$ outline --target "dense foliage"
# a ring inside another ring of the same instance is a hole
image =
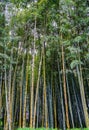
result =
[[[64,130],[72,128],[78,128],[89,127],[89,1],[87,0],[51,0],[9,0],[5,1],[1,0],[0,3],[0,126],[7,130],[12,130],[17,127],[23,128],[27,127],[36,128],[40,127],[53,128],[59,128]]]

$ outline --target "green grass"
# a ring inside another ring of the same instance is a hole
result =
[[[57,130],[57,127],[56,129],[46,128],[48,129],[44,128],[35,128],[37,129],[33,128],[19,128],[16,130]]]
[[[16,130],[62,130],[60,129],[55,128],[57,129],[55,129],[47,128],[49,129],[43,128],[35,128],[37,129],[29,128],[19,128]],[[83,129],[79,128],[76,128],[72,129],[69,130],[89,130],[89,128],[81,128]]]

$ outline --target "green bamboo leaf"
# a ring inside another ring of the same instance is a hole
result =
[[[74,38],[74,42],[78,43],[82,41],[82,37],[80,36],[78,36]]]
[[[82,51],[81,49],[77,47],[78,48],[71,46],[67,47],[67,49],[72,53],[76,53],[76,54]]]
[[[77,65],[81,64],[82,65],[84,63],[78,60],[73,60],[70,65],[71,69],[75,68]]]
[[[85,59],[88,60],[89,60],[89,54],[88,52],[85,56]]]
[[[3,58],[5,58],[10,61],[10,57],[6,54],[0,53],[0,57]]]

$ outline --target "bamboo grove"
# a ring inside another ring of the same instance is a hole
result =
[[[0,3],[0,125],[6,130],[12,130],[18,127],[23,128],[27,127],[34,128],[38,128],[42,127],[49,128],[60,128],[64,130],[72,128],[82,127],[89,127],[89,1],[87,0],[36,0],[38,1],[32,0],[31,1],[25,0],[10,0],[6,1],[2,0]]]

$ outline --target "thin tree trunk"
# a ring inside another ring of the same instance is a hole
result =
[[[67,75],[69,74],[66,74],[67,89],[68,95],[69,107],[71,117],[72,125],[73,129],[74,127],[74,121],[72,108],[71,101],[70,93],[69,89],[69,85]]]
[[[36,115],[36,109],[38,97],[39,90],[39,86],[40,76],[42,63],[42,55],[41,53],[41,57],[39,65],[38,76],[37,84],[36,89],[36,95],[34,107],[34,113],[33,126],[35,128]]]
[[[57,128],[57,118],[56,105],[56,98],[54,96],[54,116],[55,124],[55,128]]]
[[[4,120],[4,130],[8,130],[8,126],[7,117],[7,113],[5,109]]]
[[[0,82],[0,116],[2,113],[2,72],[0,78],[1,79]]]
[[[53,118],[53,109],[52,100],[53,102],[52,97],[52,75],[51,78],[51,87],[48,88],[49,96],[48,100],[49,98],[49,127],[53,128],[53,123],[54,125]],[[50,82],[49,85],[50,87]]]
[[[36,124],[36,128],[40,127],[37,125],[39,125],[38,121],[39,123],[39,103],[40,97],[39,99],[39,94],[38,92],[38,97],[37,110],[37,119]]]
[[[28,65],[29,61],[29,56],[27,56],[27,60],[26,69],[26,84],[25,89],[24,102],[23,115],[23,128],[27,127],[26,126],[26,105],[27,93],[28,80],[28,67],[29,63]]]
[[[34,33],[34,39],[33,46],[33,50],[32,54],[33,52],[32,57],[32,78],[31,91],[31,97],[30,110],[30,128],[34,127],[33,126],[33,118],[34,106],[33,107],[34,103],[34,70],[35,66],[34,68],[35,60],[35,46],[36,34],[35,35],[36,31],[36,18],[35,16],[35,20]]]
[[[84,86],[83,82],[82,73],[81,64],[80,66],[80,70],[79,72],[79,67],[77,66],[76,70],[77,68],[78,80],[80,88],[81,99],[82,101],[83,108],[85,119],[86,127],[89,128],[89,119],[87,109],[86,101],[85,97]]]
[[[14,117],[13,126],[14,126],[13,130],[16,126],[15,125],[17,124],[14,124],[20,120],[17,118],[18,107],[19,105],[19,98],[20,100],[19,95],[19,87],[17,87],[16,92],[15,104]],[[19,112],[18,115],[19,117]]]
[[[19,122],[19,128],[21,128],[22,124],[22,92],[23,80],[24,67],[24,57],[23,59],[22,68],[21,72],[21,76],[20,89],[20,109]]]
[[[7,123],[8,123],[9,130],[11,130],[11,123],[10,116],[9,105],[8,96],[7,83],[7,76],[6,67],[5,69],[5,91],[6,101],[6,105],[7,117]],[[5,130],[7,130],[8,128],[5,128]],[[5,63],[6,65],[6,61],[5,59]]]
[[[73,78],[72,79],[72,84],[74,95],[76,104],[78,115],[80,125],[81,129],[83,127],[81,118],[80,113],[79,107],[78,104],[77,98],[76,94],[75,89]]]
[[[45,43],[44,41],[43,54],[43,72],[44,86],[44,100],[45,114],[45,124],[47,129],[48,125],[48,116],[47,103],[47,94],[46,90],[47,92],[46,83],[46,66],[45,59],[46,61],[45,56]]]
[[[56,104],[56,99],[55,92],[56,94],[55,89],[55,83],[53,83],[53,99],[54,111],[54,125],[55,123],[54,127],[57,128],[57,117]],[[52,78],[54,79],[55,77]],[[54,81],[54,80],[53,80],[53,81]]]
[[[63,99],[63,95],[62,84],[60,71],[59,62],[58,64],[58,72],[59,76],[60,88],[61,101],[62,109],[63,121],[63,130],[66,130],[65,117],[64,102]]]
[[[70,129],[69,119],[68,112],[68,106],[67,95],[66,82],[65,68],[65,65],[64,60],[65,62],[64,57],[64,48],[62,44],[62,62],[63,76],[63,81],[64,95],[65,105],[66,119],[66,124],[68,129]]]
[[[17,59],[17,60],[14,72],[12,84],[11,97],[11,105],[10,103],[11,110],[10,108],[11,112],[10,110],[11,120],[11,124],[12,122],[11,127],[13,130],[14,126],[14,104],[15,92],[15,88],[16,74],[18,65],[17,67],[18,60],[18,56]]]
[[[42,102],[43,100],[42,106],[43,110],[42,111],[42,127],[44,127],[44,123],[45,119],[44,116],[45,118],[45,106],[44,93],[44,86],[43,88],[43,98]]]
[[[9,83],[8,96],[9,109],[10,113],[10,120],[12,124],[11,115],[11,106],[10,108],[11,102],[11,88],[12,82],[11,84],[12,76],[12,61],[13,53],[13,49],[12,47],[11,53],[10,64],[9,77],[8,81]]]

